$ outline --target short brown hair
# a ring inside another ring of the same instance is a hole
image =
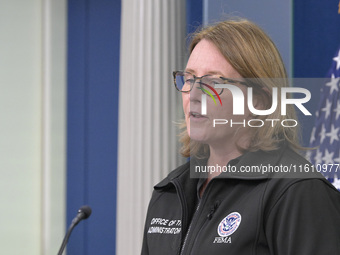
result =
[[[243,78],[257,79],[261,78],[262,87],[258,86],[253,87],[254,95],[260,96],[267,105],[272,101],[272,87],[288,87],[287,74],[282,59],[275,45],[262,29],[255,24],[245,19],[234,19],[221,22],[204,28],[194,33],[191,40],[189,51],[191,53],[197,44],[204,39],[212,42],[231,65]],[[298,127],[283,127],[280,122],[285,119],[292,119],[296,120],[296,115],[295,110],[292,105],[287,105],[287,114],[284,116],[280,115],[281,109],[279,101],[276,111],[262,119],[280,119],[274,127],[267,125],[256,129],[248,148],[242,148],[240,149],[252,151],[261,150],[268,151],[276,149],[281,141],[285,141],[294,149],[301,149],[298,140]],[[181,151],[182,155],[186,157],[193,156],[207,155],[210,147],[191,140],[187,133],[185,121],[182,126],[185,130],[180,134],[180,141],[183,145]]]

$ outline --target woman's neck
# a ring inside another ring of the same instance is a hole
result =
[[[219,166],[222,167],[228,165],[229,161],[238,157],[242,155],[242,153],[239,148],[248,148],[250,144],[251,138],[250,140],[250,134],[237,139],[238,142],[236,146],[235,137],[230,141],[224,143],[218,142],[214,144],[209,144],[209,150],[210,154],[207,162],[207,166],[211,166],[215,167]],[[210,172],[206,180],[202,186],[200,192],[200,196],[203,196],[204,191],[208,184],[212,179],[221,173],[217,171],[213,171],[215,172]]]
[[[210,155],[207,164],[207,166],[220,166],[222,167],[227,165],[228,164],[230,160],[234,159],[242,155],[243,154],[240,149],[241,148],[248,148],[250,143],[250,140],[248,136],[243,136],[242,138],[238,139],[238,143],[236,145],[236,141],[232,141],[224,143],[211,144],[209,145]],[[221,173],[215,172],[210,174],[208,177],[208,181],[217,176]]]

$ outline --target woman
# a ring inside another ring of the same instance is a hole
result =
[[[142,254],[205,254],[261,254],[297,254],[301,255],[322,254],[340,254],[340,193],[318,173],[288,173],[288,169],[311,168],[310,164],[295,151],[300,148],[297,139],[297,127],[293,124],[282,124],[285,119],[296,120],[294,109],[291,105],[287,105],[287,114],[282,116],[279,101],[276,109],[267,115],[253,114],[270,109],[273,104],[273,90],[287,86],[285,70],[280,56],[274,44],[262,30],[254,24],[246,20],[220,22],[213,26],[205,28],[194,35],[190,47],[190,55],[185,71],[174,72],[175,87],[182,93],[186,129],[181,138],[183,155],[190,158],[189,162],[172,171],[165,179],[155,186],[149,206],[145,227]],[[244,114],[235,114],[233,97],[237,91],[245,95],[244,102],[250,97],[253,106],[238,104]],[[227,88],[216,84],[233,85]]]

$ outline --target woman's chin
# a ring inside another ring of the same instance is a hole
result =
[[[205,134],[201,132],[190,131],[192,132],[188,132],[188,134],[191,140],[197,142],[203,143],[207,143],[207,138]]]

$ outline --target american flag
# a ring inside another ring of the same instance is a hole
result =
[[[325,83],[321,89],[321,97],[319,107],[316,113],[316,118],[315,125],[312,131],[310,142],[310,147],[317,147],[317,149],[308,152],[307,157],[325,176],[339,191],[340,189],[340,138],[339,140],[340,132],[340,48],[339,48],[333,59],[331,68],[328,74],[329,80]],[[327,171],[323,171],[321,170],[327,166]]]

